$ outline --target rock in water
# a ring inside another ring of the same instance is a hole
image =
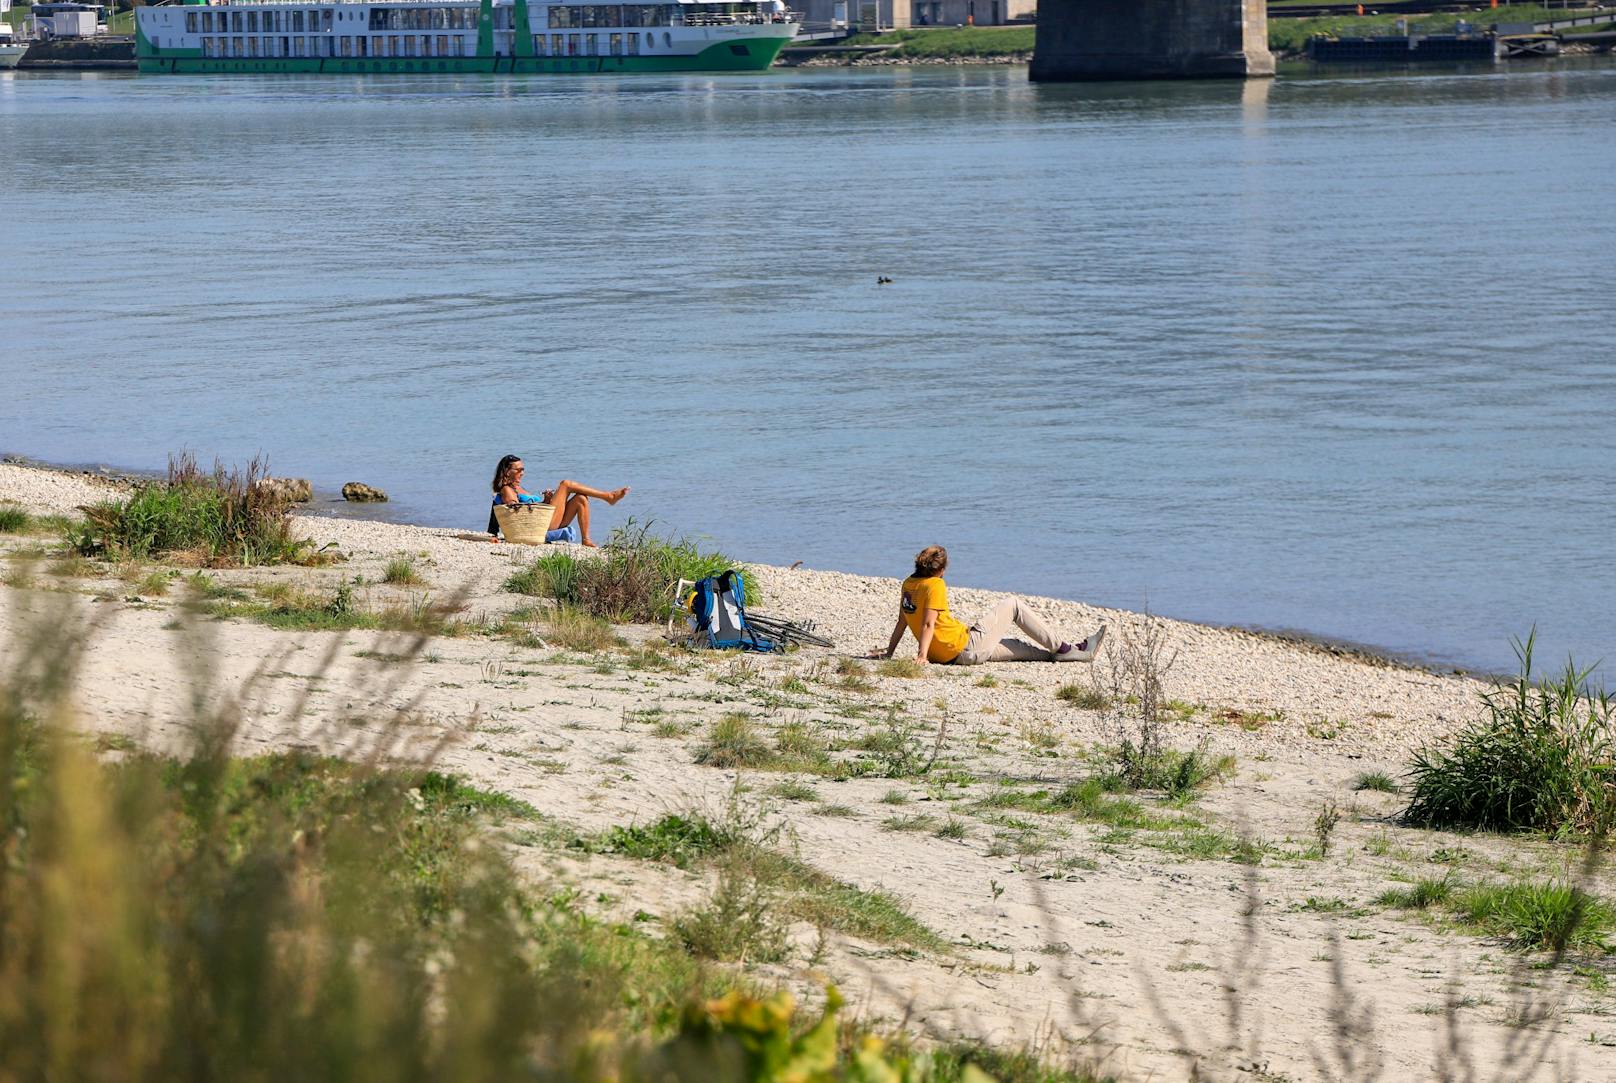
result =
[[[388,498],[387,494],[383,491],[360,482],[349,482],[343,486],[341,491],[345,500],[352,502],[386,502]]]
[[[312,500],[312,484],[308,479],[294,478],[267,477],[258,480],[255,484],[256,488],[272,494],[292,503],[306,503]]]

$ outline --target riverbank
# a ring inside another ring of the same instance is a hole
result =
[[[829,917],[791,923],[788,958],[748,968],[758,980],[808,993],[833,980],[865,1018],[904,1019],[919,1034],[1078,1051],[1126,1078],[1208,1073],[1230,1024],[1223,984],[1245,990],[1235,1045],[1274,1078],[1308,1072],[1316,1036],[1332,1027],[1332,989],[1373,1008],[1373,1028],[1354,1037],[1399,1079],[1432,1076],[1431,1016],[1462,987],[1455,1022],[1482,1072],[1501,1067],[1520,1034],[1518,970],[1495,944],[1373,901],[1390,885],[1456,870],[1468,878],[1560,876],[1577,851],[1549,840],[1462,836],[1400,827],[1395,786],[1412,750],[1446,737],[1477,714],[1480,682],[1340,657],[1251,635],[1045,597],[1030,604],[1069,635],[1110,628],[1099,665],[877,666],[850,657],[883,641],[894,617],[894,581],[823,570],[753,566],[767,614],[815,620],[837,647],[759,658],[666,649],[655,626],[620,626],[594,643],[564,643],[540,600],[504,587],[540,550],[490,543],[464,531],[298,516],[297,528],[336,562],[319,566],[200,570],[153,560],[133,567],[68,555],[51,532],[1,534],[0,641],[66,598],[97,624],[78,695],[82,715],[116,747],[130,739],[165,748],[189,714],[185,675],[198,648],[210,652],[220,694],[248,696],[240,751],[362,749],[399,710],[410,718],[408,749],[432,750],[441,769],[533,805],[548,824],[514,851],[524,872],[602,917],[656,930],[712,890],[712,872],[564,841],[737,801],[782,832],[796,858],[857,890],[892,899],[927,933],[884,933]],[[1176,799],[1147,794],[1058,808],[1046,796],[1090,777],[1119,737],[1118,714],[1103,703],[1117,649],[1153,633],[1162,646],[1165,742],[1219,764],[1215,780]],[[1578,958],[1530,972],[1532,983],[1558,998],[1556,1010],[1525,1022],[1584,1079],[1613,1079],[1584,1039],[1610,1030],[1611,995],[1574,971],[1594,964]],[[273,627],[263,604],[292,596],[344,599],[344,613],[437,613],[437,638],[411,649],[409,635],[356,627],[312,632]],[[0,464],[0,502],[59,517],[117,491],[113,482]],[[958,586],[950,594],[960,615],[978,614],[1004,596]],[[186,598],[200,598],[214,616],[189,637]],[[763,751],[734,768],[737,731]]]

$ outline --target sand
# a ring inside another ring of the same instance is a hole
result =
[[[803,860],[861,888],[888,890],[953,946],[923,952],[874,943],[797,926],[793,959],[759,974],[809,993],[831,980],[868,1016],[908,1021],[928,1034],[1076,1052],[1130,1078],[1375,1079],[1365,1067],[1342,1068],[1340,1049],[1383,1063],[1382,1079],[1433,1079],[1444,1060],[1447,1001],[1483,1078],[1616,1079],[1616,999],[1567,964],[1541,971],[1503,945],[1372,903],[1385,888],[1452,869],[1471,879],[1562,874],[1578,852],[1546,841],[1454,835],[1399,826],[1399,796],[1352,788],[1360,772],[1402,773],[1411,751],[1442,739],[1479,714],[1481,681],[1351,657],[1271,638],[1039,597],[1031,604],[1073,640],[1105,623],[1111,642],[1096,665],[1031,663],[929,668],[918,679],[867,673],[867,689],[844,686],[843,659],[884,643],[896,612],[896,581],[820,570],[754,567],[770,615],[814,619],[837,646],[765,658],[675,654],[673,668],[633,668],[624,652],[594,658],[477,634],[436,640],[411,662],[401,638],[372,632],[283,633],[240,619],[200,627],[218,673],[214,694],[245,698],[242,752],[303,745],[348,755],[432,753],[443,768],[527,801],[573,831],[588,832],[733,800],[736,774],[694,762],[713,720],[743,711],[768,738],[792,722],[844,747],[900,724],[938,764],[928,776],[839,780],[792,775],[815,799],[771,794],[788,775],[748,772],[739,799],[779,826]],[[1110,652],[1154,620],[1176,659],[1165,677],[1169,744],[1235,757],[1232,774],[1184,810],[1229,841],[1245,835],[1267,847],[1259,866],[1176,851],[1169,836],[981,803],[994,793],[1058,789],[1094,774],[1094,751],[1117,740],[1113,718],[1057,700],[1062,684],[1106,684]],[[177,617],[178,589],[153,597],[99,568],[40,568],[0,589],[0,644],[66,599],[99,622],[79,696],[86,724],[162,747],[178,740],[197,639]],[[330,590],[347,581],[365,606],[453,599],[463,618],[489,625],[531,601],[501,588],[537,552],[456,531],[304,516],[299,529],[349,557],[337,567],[210,571],[218,581]],[[519,864],[535,878],[577,884],[606,916],[670,915],[705,898],[706,875],[614,856],[535,848],[518,850]],[[61,514],[109,493],[104,483],[46,470],[0,464],[0,500]],[[413,556],[426,584],[403,589],[380,584],[382,568],[398,554]],[[1508,1058],[1524,1034],[1547,1043],[1550,1063],[1535,1075]],[[953,609],[968,620],[1002,595],[954,586]],[[1328,803],[1341,814],[1326,855],[1316,855],[1315,821]],[[13,568],[45,539],[0,535]],[[1549,1004],[1543,1018],[1520,1028],[1523,995]],[[661,629],[626,628],[629,640],[654,642]],[[1236,1014],[1224,988],[1244,988]],[[1338,1020],[1360,1021],[1339,1043]],[[1576,964],[1612,972],[1605,959]]]

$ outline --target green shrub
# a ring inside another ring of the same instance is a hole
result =
[[[84,555],[106,554],[141,559],[157,554],[188,553],[206,563],[252,565],[311,562],[317,555],[311,541],[294,537],[290,502],[282,492],[256,484],[262,479],[262,463],[256,459],[243,471],[227,471],[218,463],[211,474],[201,471],[188,453],[171,459],[166,481],[142,486],[126,499],[102,502],[84,509],[86,524],[71,531],[70,540]]]
[[[674,586],[680,579],[697,580],[737,567],[732,560],[720,552],[703,550],[693,540],[662,538],[651,533],[649,524],[639,526],[632,521],[615,531],[597,556],[580,558],[569,553],[546,553],[505,583],[507,591],[552,598],[613,622],[653,623],[667,619],[672,607]],[[746,604],[755,604],[762,598],[753,576],[746,576]]]
[[[20,533],[26,531],[31,525],[31,516],[24,508],[9,504],[0,504],[0,534],[9,533]]]
[[[1616,812],[1616,713],[1607,694],[1588,689],[1589,670],[1580,670],[1570,660],[1559,677],[1537,682],[1532,679],[1533,636],[1515,646],[1521,663],[1518,677],[1483,694],[1486,717],[1461,731],[1448,748],[1417,751],[1410,766],[1411,796],[1403,820],[1418,826],[1506,831],[1539,830],[1560,833],[1589,833],[1608,829]]]
[[[912,658],[891,658],[882,661],[877,668],[880,676],[910,679],[918,678],[925,675],[926,669],[919,662]]]

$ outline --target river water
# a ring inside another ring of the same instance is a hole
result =
[[[9,207],[0,260],[0,452],[149,469],[180,446],[238,461],[256,453],[329,489],[356,478],[390,489],[399,518],[480,529],[494,460],[509,450],[527,458],[530,484],[562,476],[635,490],[603,523],[649,517],[750,559],[900,575],[923,544],[947,544],[956,582],[1064,596],[1217,623],[1296,629],[1462,666],[1510,668],[1510,638],[1534,627],[1550,659],[1615,656],[1616,356],[1612,325],[1616,64],[1590,60],[1511,70],[1285,77],[1270,83],[1030,86],[1023,69],[785,71],[728,77],[156,77],[13,74],[0,78],[0,181]]]

